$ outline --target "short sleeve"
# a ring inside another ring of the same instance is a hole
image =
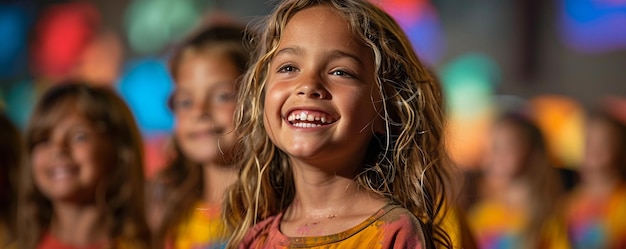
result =
[[[425,248],[425,240],[421,224],[413,214],[402,208],[398,208],[391,211],[383,217],[381,218],[384,222],[381,228],[384,230],[383,243],[382,248],[409,249],[421,249]]]

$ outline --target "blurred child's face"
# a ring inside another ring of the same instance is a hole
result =
[[[529,147],[528,140],[521,131],[520,128],[505,121],[505,122],[497,124],[493,130],[486,171],[488,175],[502,179],[512,179],[519,175],[528,161],[529,153]]]
[[[184,155],[194,161],[203,164],[226,164],[235,141],[233,116],[235,105],[235,81],[241,75],[235,64],[227,57],[214,53],[208,54],[191,54],[183,58],[178,68],[176,83],[176,88],[172,101],[173,108],[176,119],[175,134],[178,143]]]
[[[89,121],[77,111],[70,111],[53,127],[42,141],[34,145],[31,156],[35,184],[44,195],[54,203],[58,201],[81,202],[88,202],[93,201],[96,187],[103,177],[103,172],[107,171],[107,167],[113,167],[112,163],[116,156],[112,148],[110,141],[103,132],[99,130]]]
[[[374,131],[383,133],[382,121],[377,111],[381,109],[380,93],[375,83],[374,66],[372,51],[353,36],[347,21],[332,9],[324,5],[318,5],[297,12],[286,25],[277,50],[269,65],[269,73],[266,85],[264,123],[271,140],[294,160],[301,160],[307,163],[327,166],[336,165],[352,165],[359,168]]]
[[[588,123],[585,154],[585,159],[581,169],[583,172],[592,171],[600,171],[604,173],[612,173],[614,165],[617,162],[620,155],[624,151],[620,151],[619,142],[616,138],[621,137],[617,128],[604,120],[594,119]]]

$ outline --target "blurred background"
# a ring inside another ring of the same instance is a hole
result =
[[[626,0],[616,0],[374,0],[398,21],[408,34],[420,58],[436,72],[444,87],[449,117],[449,148],[455,162],[465,169],[474,169],[481,164],[491,120],[499,113],[522,106],[530,106],[534,117],[548,139],[549,149],[555,164],[563,169],[575,169],[582,158],[584,118],[587,110],[604,107],[626,121]],[[172,115],[167,108],[166,101],[172,89],[172,83],[166,68],[168,53],[178,41],[204,23],[227,20],[243,23],[252,22],[271,11],[275,3],[262,0],[96,0],[70,1],[34,0],[12,1],[3,0],[0,4],[0,106],[19,127],[24,128],[33,105],[40,93],[50,85],[68,77],[81,77],[100,84],[112,84],[129,104],[142,130],[147,153],[147,173],[150,177],[162,164],[161,152],[173,126]]]

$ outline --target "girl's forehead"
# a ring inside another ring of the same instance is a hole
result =
[[[363,61],[373,61],[373,57],[371,49],[354,33],[350,23],[338,10],[326,5],[316,5],[298,11],[290,18],[282,32],[278,45],[279,50],[285,47],[305,48],[310,49],[340,50],[352,54],[359,55]]]
[[[40,113],[40,118],[47,120],[56,120],[60,121],[62,118],[77,112],[80,110],[77,106],[77,99],[73,97],[71,98],[67,97],[48,104],[50,104],[46,106],[42,106],[42,109]]]
[[[285,28],[296,26],[297,27],[304,25],[317,26],[329,33],[335,33],[345,31],[351,31],[351,27],[350,23],[339,11],[328,5],[315,5],[295,12],[287,22]],[[322,26],[325,24],[334,24],[331,26]],[[348,35],[352,35],[352,32],[348,32]]]
[[[57,126],[62,122],[70,118],[76,118],[89,124],[91,124],[96,120],[92,120],[88,114],[89,110],[86,110],[83,105],[82,101],[75,97],[60,99],[53,103],[48,106],[44,106],[37,117],[33,120],[36,124],[41,130],[50,130]]]

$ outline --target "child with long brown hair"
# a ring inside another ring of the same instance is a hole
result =
[[[614,249],[626,247],[626,125],[610,113],[602,110],[591,114],[588,119],[586,131],[586,145],[583,162],[578,171],[582,182],[566,198],[563,212],[570,244],[572,248],[607,248]]]
[[[472,205],[468,213],[468,218],[478,244],[479,248],[491,249],[508,248],[542,248],[543,237],[548,225],[547,221],[551,219],[562,190],[562,187],[555,168],[550,164],[542,132],[530,117],[522,113],[512,112],[502,116],[494,123],[489,151],[487,155],[486,163],[481,171],[482,175],[479,184],[479,196],[477,202]]]
[[[17,248],[23,249],[70,248],[149,248],[150,234],[145,218],[143,160],[141,137],[132,115],[124,101],[111,89],[89,86],[80,82],[64,82],[48,90],[36,105],[25,133],[28,164],[20,171],[20,186],[17,229]]]
[[[221,208],[224,192],[237,179],[238,169],[234,164],[235,142],[233,114],[235,105],[235,85],[245,71],[251,54],[245,44],[245,28],[234,25],[221,24],[207,27],[180,45],[171,59],[170,68],[175,84],[175,89],[169,103],[176,120],[173,143],[175,151],[168,165],[157,177],[153,185],[153,194],[152,215],[157,228],[156,237],[157,245],[169,248],[222,248],[230,235],[221,214]]]
[[[229,224],[235,228],[229,248],[420,248],[451,247],[450,239],[437,221],[446,190],[443,180],[447,177],[448,159],[444,149],[443,132],[443,112],[440,88],[420,62],[403,31],[388,14],[365,0],[288,0],[280,3],[268,19],[257,45],[259,51],[240,88],[236,113],[237,132],[242,140],[240,177],[229,193],[225,211]]]

